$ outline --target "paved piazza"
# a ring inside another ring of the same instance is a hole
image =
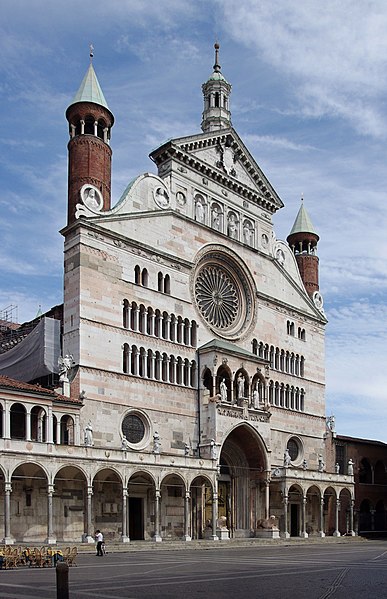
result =
[[[89,554],[81,555],[78,561],[78,568],[70,568],[70,599],[114,598],[137,599],[163,598],[187,599],[201,597],[223,599],[254,597],[276,599],[286,597],[312,599],[342,598],[355,599],[362,597],[369,599],[379,599],[387,596],[387,542],[369,542],[365,541],[352,544],[334,544],[271,546],[241,548],[235,547],[206,550],[149,551],[109,554],[101,559]],[[0,572],[0,595],[1,599],[56,599],[55,569],[20,569]]]

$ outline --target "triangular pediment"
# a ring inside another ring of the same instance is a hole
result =
[[[196,135],[173,139],[167,142],[152,152],[150,156],[159,165],[171,155],[186,161],[191,158],[195,160],[196,168],[219,180],[221,177],[224,184],[235,189],[239,186],[242,191],[250,190],[269,204],[273,213],[284,205],[284,204],[259,166],[234,129],[232,127],[214,132],[201,133]]]

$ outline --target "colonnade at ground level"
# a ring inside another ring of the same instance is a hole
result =
[[[295,536],[354,534],[354,500],[350,489],[315,485],[305,487],[269,479],[268,473],[263,472],[258,482],[254,471],[254,483],[249,475],[238,476],[238,472],[221,466],[219,473],[169,472],[157,484],[159,472],[147,470],[132,472],[126,484],[119,472],[110,468],[102,468],[91,477],[75,465],[62,466],[58,471],[49,473],[39,464],[29,462],[16,466],[8,480],[3,472],[0,482],[3,496],[4,516],[0,520],[0,536],[5,543],[20,542],[92,542],[96,528],[103,530],[107,541],[151,540],[176,539],[186,540],[206,538],[215,540],[219,538],[259,536],[258,522],[272,515],[276,516],[281,534],[284,538]]]
[[[343,534],[350,535],[355,535],[354,526],[354,505],[355,501],[351,490],[347,488],[336,488],[329,486],[324,489],[314,484],[306,489],[298,484],[288,484],[281,493],[284,506],[281,529],[284,537],[297,536],[305,538],[311,535],[317,535],[321,537],[328,535],[339,536]]]

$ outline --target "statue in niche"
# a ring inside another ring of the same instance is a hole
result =
[[[196,220],[201,223],[204,223],[205,219],[205,212],[203,200],[199,197],[196,201]]]
[[[226,402],[227,400],[227,386],[225,380],[225,378],[223,378],[220,384],[220,394],[221,402]]]
[[[258,384],[257,382],[253,391],[252,403],[252,407],[255,409],[259,409],[259,395]]]
[[[234,239],[237,239],[237,224],[238,224],[236,216],[233,212],[228,215],[228,236]]]
[[[241,373],[239,373],[237,381],[237,395],[238,399],[240,399],[244,398],[245,390],[245,378],[243,374]]]
[[[354,474],[354,463],[352,459],[349,459],[348,464],[348,475],[353,476]]]
[[[219,208],[215,205],[216,206],[213,206],[211,215],[212,227],[216,230],[220,231],[221,227],[221,212]]]
[[[340,474],[340,467],[339,463],[336,463],[335,466],[335,472],[336,474]]]
[[[243,231],[244,243],[247,245],[251,246],[252,244],[253,235],[253,231],[251,223],[249,221],[245,221],[243,227]]]
[[[87,446],[92,447],[93,445],[93,430],[92,425],[90,419],[89,421],[85,428],[84,433],[84,445]]]
[[[324,462],[322,454],[319,454],[318,457],[318,471],[320,472],[324,472],[325,468],[325,462]]]
[[[286,448],[284,453],[284,457],[283,464],[285,468],[289,467],[291,464],[291,457],[288,448]]]
[[[217,448],[214,440],[211,440],[210,445],[210,456],[212,460],[216,460],[217,458]]]
[[[161,449],[161,445],[159,433],[156,431],[153,436],[153,453],[158,454],[160,454]]]

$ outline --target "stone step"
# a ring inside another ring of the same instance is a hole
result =
[[[330,536],[324,538],[316,537],[312,537],[305,539],[297,537],[293,537],[288,539],[230,539],[226,541],[200,540],[185,541],[165,539],[161,542],[147,541],[132,541],[128,543],[106,543],[106,547],[107,553],[111,553],[172,550],[170,551],[205,549],[217,549],[268,546],[276,545],[285,546],[300,544],[342,544],[349,543],[366,542],[366,539],[358,536],[354,537],[349,536],[335,537]],[[78,553],[95,553],[95,544],[78,544]],[[69,545],[58,543],[57,547],[62,548]]]

